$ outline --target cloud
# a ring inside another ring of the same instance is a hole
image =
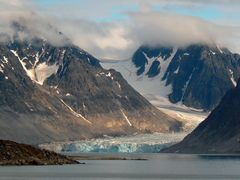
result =
[[[70,40],[65,36],[61,34],[60,30],[55,27],[51,22],[51,21],[41,17],[31,12],[27,12],[23,13],[15,14],[16,15],[11,14],[10,16],[5,14],[5,16],[4,21],[0,21],[0,35],[1,33],[0,41],[3,42],[7,40],[5,39],[12,40],[17,37],[19,41],[20,40],[32,40],[32,39],[37,37],[38,38],[46,39],[52,44],[56,46],[62,46],[70,43]]]
[[[135,44],[132,40],[128,35],[130,29],[127,24],[123,23],[96,23],[96,22],[79,19],[80,20],[63,20],[64,22],[63,24],[61,19],[57,21],[55,20],[51,23],[62,31],[65,35],[71,39],[73,43],[84,49],[94,55],[98,57],[110,59],[122,59],[131,57],[132,54],[135,49]]]
[[[3,19],[0,23],[0,33],[7,33],[12,37],[15,32],[12,28],[11,23],[14,19],[27,27],[28,31],[21,34],[21,38],[43,37],[49,40],[52,44],[60,46],[68,44],[70,39],[73,43],[99,58],[116,59],[123,59],[130,58],[135,50],[143,44],[153,45],[186,46],[193,43],[206,43],[211,44],[216,43],[230,48],[236,52],[240,46],[240,40],[239,27],[219,24],[207,21],[197,17],[186,16],[173,13],[159,12],[152,10],[151,6],[158,3],[169,4],[169,1],[163,0],[150,0],[146,2],[145,0],[131,0],[113,1],[107,0],[96,9],[92,7],[92,4],[96,4],[96,0],[85,1],[86,5],[89,9],[79,12],[79,1],[73,1],[77,4],[68,5],[70,1],[61,1],[60,5],[53,4],[53,6],[43,7],[39,6],[36,0],[15,0],[10,2],[5,0],[0,0],[0,15]],[[86,17],[92,13],[96,16],[106,16],[111,12],[111,8],[115,7],[119,4],[123,6],[136,3],[140,3],[140,8],[131,13],[131,10],[120,12],[128,18],[124,21],[100,22]],[[172,0],[171,4],[181,4],[185,6],[204,6],[204,1],[182,0]],[[232,3],[239,5],[238,1],[230,0],[221,0],[225,3]],[[213,0],[209,0],[207,4],[217,5],[219,1]],[[56,13],[67,8],[63,16]],[[59,34],[60,30],[65,36]]]
[[[154,12],[136,12],[132,13],[128,13],[129,21],[114,23],[116,22],[105,23],[81,20],[71,21],[64,21],[66,24],[59,22],[55,25],[64,32],[65,32],[67,36],[74,40],[73,42],[98,57],[113,59],[125,59],[130,58],[135,50],[141,45],[146,44],[153,46],[159,45],[168,46],[179,46],[183,47],[194,43],[217,44],[221,46],[225,46],[236,52],[240,46],[237,43],[240,38],[239,35],[239,27],[226,26],[217,24],[195,17],[183,16],[176,14],[169,14]]]
[[[24,0],[20,1],[22,0],[10,0],[12,1],[4,0],[0,0],[0,2],[2,5],[9,6],[21,6],[23,1],[26,1]]]
[[[194,43],[207,43],[205,44],[223,43],[227,39],[232,37],[236,35],[234,31],[236,29],[229,27],[215,24],[199,18],[195,17],[185,16],[174,14],[167,14],[152,12],[147,13],[130,13],[134,23],[131,32],[131,36],[135,37],[135,41],[139,41],[139,43],[144,43],[156,45],[159,44],[163,45],[165,44],[170,45],[183,46],[188,45]]]

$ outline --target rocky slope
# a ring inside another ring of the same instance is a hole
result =
[[[57,46],[51,45],[48,41],[43,38],[36,38],[29,40],[19,41],[17,32],[26,29],[20,28],[17,24],[16,33],[16,38],[8,43],[0,45],[0,134],[0,138],[8,139],[20,142],[34,143],[34,144],[54,141],[75,140],[98,137],[105,135],[119,135],[130,134],[138,132],[161,132],[178,131],[181,127],[181,123],[159,111],[129,85],[117,71],[113,70],[106,70],[101,67],[98,60],[83,50],[69,43],[63,46]]]
[[[78,162],[64,156],[60,155],[56,153],[45,150],[41,150],[32,146],[24,144],[19,144],[11,141],[1,140],[0,141],[0,165],[52,165],[73,164],[77,164]]]
[[[221,102],[212,112],[206,120],[202,122],[199,126],[180,143],[173,146],[168,149],[166,149],[162,152],[181,153],[240,153],[240,81],[238,81],[237,87],[228,91],[221,101]]]
[[[129,61],[124,61],[116,63],[103,63],[104,67],[113,68],[121,72],[132,86],[147,97],[149,95],[160,97],[163,99],[161,104],[165,103],[164,97],[165,98],[174,104],[182,104],[186,106],[209,111],[213,109],[217,106],[221,99],[227,91],[236,86],[236,81],[240,76],[240,55],[231,53],[227,48],[220,48],[215,45],[214,46],[194,44],[184,48],[162,47],[154,47],[142,46],[134,53],[133,58]]]

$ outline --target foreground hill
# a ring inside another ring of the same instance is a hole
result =
[[[70,159],[64,156],[49,151],[43,150],[38,149],[32,146],[24,144],[20,144],[10,141],[0,140],[0,165],[52,165],[73,164],[77,164],[77,162]]]
[[[56,141],[75,140],[98,137],[105,135],[121,135],[132,134],[138,132],[162,132],[179,131],[181,128],[181,123],[158,110],[128,84],[120,74],[114,70],[106,70],[102,68],[97,59],[86,52],[70,43],[63,46],[55,46],[43,38],[36,38],[29,40],[21,40],[17,39],[19,31],[26,30],[16,23],[13,27],[16,32],[16,39],[0,45],[0,138],[12,140],[18,142],[36,144]]]
[[[204,121],[190,134],[181,142],[167,149],[163,150],[163,152],[180,153],[240,153],[240,81],[238,81],[237,87],[227,92],[227,93],[222,99],[220,104],[216,107],[205,121]]]

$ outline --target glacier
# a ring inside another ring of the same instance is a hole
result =
[[[186,135],[186,133],[167,133],[169,134],[161,133],[156,133],[152,134],[139,134],[130,136],[118,137],[112,137],[106,136],[103,138],[87,140],[79,141],[53,143],[49,144],[43,144],[39,147],[60,153],[69,153],[73,154],[78,153],[87,153],[91,152],[106,153],[158,153],[162,149],[174,144],[182,140]]]

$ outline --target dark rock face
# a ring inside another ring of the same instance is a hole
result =
[[[158,61],[154,61],[151,66],[148,72],[147,73],[147,74],[149,78],[157,76],[160,72],[161,68],[160,70],[160,62]]]
[[[161,70],[161,66],[164,61],[168,61],[168,66],[163,77],[160,77],[162,81],[166,81],[166,85],[172,85],[172,92],[169,92],[169,100],[174,103],[181,102],[185,105],[199,109],[210,110],[217,106],[221,99],[227,91],[235,86],[235,82],[240,76],[240,55],[231,53],[228,49],[221,49],[214,46],[211,47],[206,45],[192,45],[185,48],[174,50],[174,48],[166,48],[160,47],[156,48],[144,47],[139,48],[133,56],[132,60],[137,69],[136,75],[146,75],[150,78],[157,77]],[[146,68],[150,66],[149,70]]]
[[[237,87],[228,91],[221,101],[221,102],[212,112],[206,120],[202,122],[199,126],[180,143],[173,146],[168,149],[166,149],[162,152],[191,153],[240,153],[240,83],[239,81]]]
[[[41,150],[32,146],[24,144],[19,144],[11,141],[1,140],[0,141],[0,165],[52,165],[73,164],[78,164],[78,162],[66,157],[66,156],[61,155],[45,150]]]
[[[41,39],[35,39],[31,41],[14,41],[10,43],[0,45],[0,129],[0,137],[20,142],[36,144],[54,141],[75,140],[104,136],[105,134],[112,135],[122,135],[131,134],[137,132],[162,132],[177,131],[181,129],[181,123],[167,116],[153,106],[137,92],[122,78],[121,74],[113,70],[106,70],[101,67],[98,60],[83,50],[73,45],[69,45],[58,47],[51,45],[46,41]]]
[[[164,59],[162,60],[167,60],[171,55],[173,53],[173,49],[171,48],[163,48],[165,47],[158,48],[154,48],[148,47],[142,46],[144,47],[140,47],[134,54],[132,60],[135,65],[138,69],[137,71],[137,75],[143,75],[146,69],[146,65],[147,65],[150,63],[148,59],[154,58],[155,59],[160,57]],[[160,62],[156,60],[154,60],[150,67],[149,71],[146,73],[149,77],[153,77],[157,76],[160,72]]]

